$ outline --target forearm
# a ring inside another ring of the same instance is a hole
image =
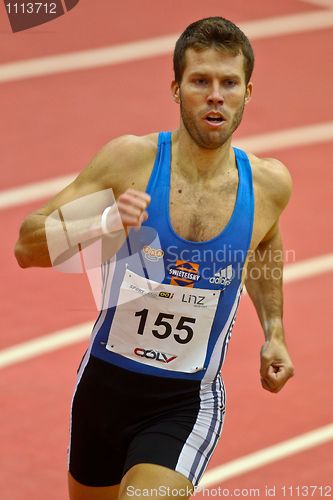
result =
[[[251,259],[247,271],[246,287],[257,311],[265,336],[265,340],[260,353],[260,371],[262,388],[274,393],[280,391],[287,381],[294,373],[293,364],[289,355],[284,336],[283,319],[283,292],[282,288],[283,254],[281,239],[277,227],[271,238],[262,242]]]
[[[284,339],[283,318],[283,285],[282,281],[283,273],[283,250],[280,236],[277,231],[272,238],[261,243],[253,255],[249,255],[249,261],[247,271],[246,287],[251,299],[254,304],[267,341],[273,338]]]
[[[148,216],[145,209],[150,201],[150,196],[143,192],[129,189],[116,200],[112,199],[109,192],[107,197],[104,192],[91,193],[88,199],[84,197],[72,201],[57,208],[49,215],[43,214],[43,209],[38,213],[30,215],[23,223],[20,230],[20,236],[15,249],[15,254],[20,267],[48,267],[65,263],[74,255],[89,246],[97,240],[101,243],[88,258],[89,264],[95,267],[114,256],[124,242],[127,230],[131,227],[139,228]],[[71,268],[71,261],[67,270]]]
[[[31,214],[23,223],[20,229],[20,235],[15,247],[15,256],[20,266],[24,268],[29,267],[49,267],[53,265],[52,258],[52,250],[57,251],[56,247],[61,245],[65,258],[79,251],[81,243],[88,242],[101,237],[103,234],[101,227],[101,215],[79,220],[65,221],[59,215],[55,216],[54,214],[47,216],[39,214]]]

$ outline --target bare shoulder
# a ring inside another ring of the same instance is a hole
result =
[[[134,157],[137,160],[144,159],[156,153],[157,148],[158,132],[143,136],[129,135],[124,135],[116,138],[110,141],[101,149],[100,154],[103,158],[111,160],[115,157],[119,160],[133,160]]]
[[[78,179],[83,182],[96,180],[97,178],[99,183],[106,187],[120,183],[122,179],[126,179],[126,175],[135,176],[144,171],[147,166],[153,162],[156,155],[158,134],[155,133],[144,136],[124,135],[114,139],[105,144],[82,172]]]
[[[274,202],[281,211],[287,204],[291,195],[292,189],[292,181],[291,176],[286,166],[279,160],[272,158],[259,158],[250,153],[247,152],[252,168],[254,186],[258,191],[258,192]]]
[[[113,189],[113,193],[116,198],[130,187],[144,191],[156,156],[158,134],[151,134],[146,136],[140,137],[132,135],[121,136],[109,142],[102,147],[95,156],[73,181],[44,205],[35,213],[48,215],[61,206],[69,202],[89,194],[109,189]]]

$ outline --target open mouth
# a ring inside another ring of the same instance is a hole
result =
[[[206,120],[212,123],[219,124],[223,122],[224,120],[222,118],[216,117],[207,117]]]
[[[225,120],[223,116],[219,113],[210,113],[205,116],[205,121],[214,126],[218,126],[223,124]]]

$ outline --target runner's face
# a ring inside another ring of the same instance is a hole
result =
[[[223,145],[230,137],[237,128],[241,121],[245,105],[249,100],[252,89],[252,84],[245,85],[244,56],[240,54],[234,56],[213,48],[197,51],[191,48],[186,50],[186,65],[180,85],[173,81],[172,88],[176,102],[180,102],[181,121],[191,138],[201,147],[209,149],[216,149]]]

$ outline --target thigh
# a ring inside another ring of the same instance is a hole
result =
[[[111,374],[100,373],[99,367],[93,363],[89,362],[79,382],[72,402],[70,443],[69,452],[69,475],[79,484],[89,487],[110,487],[120,483],[123,473],[129,439],[126,435],[126,415],[122,412],[123,405],[117,402],[117,394],[114,389],[115,382]]]
[[[69,499],[72,500],[117,500],[119,492],[119,484],[117,485],[105,487],[96,487],[86,486],[82,484],[75,480],[69,472],[68,477],[68,485]]]
[[[150,422],[145,428],[140,430],[133,438],[128,448],[124,471],[124,475],[132,468],[139,464],[152,464],[163,467],[177,473],[188,479],[191,484],[197,486],[208,465],[210,459],[221,435],[224,415],[224,391],[221,379],[217,379],[207,387],[199,387],[198,393],[194,398],[191,394],[189,398],[183,393],[182,404],[168,409],[167,407],[160,409],[158,420]]]
[[[180,473],[159,465],[146,463],[142,463],[134,466],[127,472],[121,481],[119,495],[119,500],[126,500],[130,498],[147,498],[151,499],[163,497],[171,497],[174,499],[180,498],[185,500],[192,495],[194,488],[191,482],[184,476]]]

